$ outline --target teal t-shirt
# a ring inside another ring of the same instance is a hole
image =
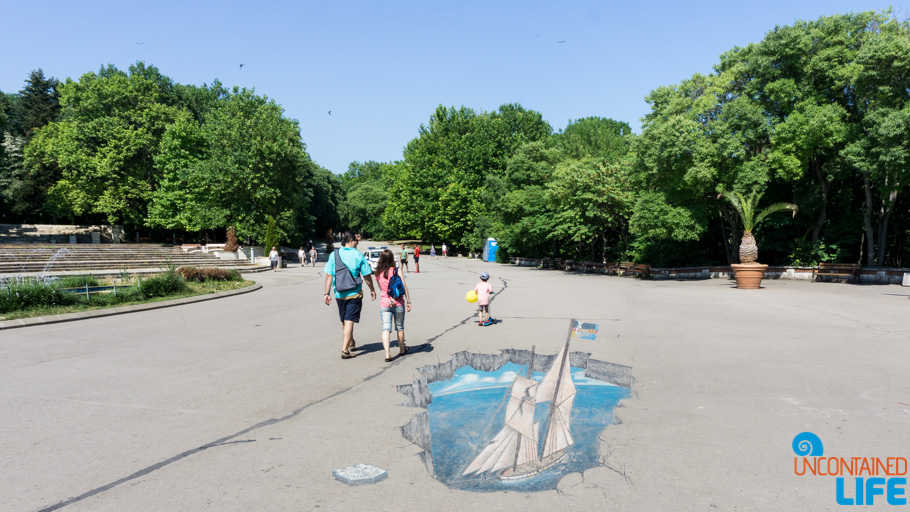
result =
[[[342,247],[338,249],[341,261],[349,268],[354,278],[370,275],[372,274],[372,269],[364,256],[357,249],[348,247]],[[324,268],[325,273],[333,276],[332,287],[336,298],[347,298],[361,293],[362,285],[345,292],[338,292],[335,288],[335,254],[333,253],[328,255],[328,260]]]

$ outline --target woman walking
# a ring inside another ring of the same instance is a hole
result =
[[[409,348],[404,342],[405,337],[404,328],[405,311],[411,312],[411,303],[406,282],[403,275],[398,275],[404,288],[404,294],[397,298],[392,297],[389,288],[392,277],[398,274],[395,264],[394,254],[387,249],[381,253],[374,273],[380,292],[380,312],[382,324],[382,340],[385,356],[385,362],[391,362],[390,345],[390,340],[393,323],[397,332],[399,351],[398,355],[402,356],[406,354]]]

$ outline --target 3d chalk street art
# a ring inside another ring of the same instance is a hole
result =
[[[536,491],[554,489],[563,476],[600,465],[599,437],[603,429],[614,423],[613,409],[624,399],[630,398],[631,367],[591,359],[588,353],[569,351],[575,341],[596,339],[597,324],[579,322],[573,319],[564,346],[554,355],[537,354],[534,350],[503,350],[499,355],[459,352],[448,362],[418,369],[419,377],[411,384],[397,387],[408,398],[403,405],[426,408],[401,429],[404,437],[423,449],[420,455],[430,474],[450,487],[472,491]]]

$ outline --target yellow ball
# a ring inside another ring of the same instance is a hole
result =
[[[468,302],[473,303],[477,301],[478,299],[476,291],[472,290],[468,292],[467,293],[465,297]]]

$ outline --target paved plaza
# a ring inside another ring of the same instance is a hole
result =
[[[423,256],[420,274],[406,274],[414,306],[405,323],[411,354],[384,363],[377,302],[365,301],[364,316],[354,333],[361,350],[354,360],[341,360],[337,309],[322,304],[323,267],[290,267],[252,276],[262,289],[222,299],[121,315],[0,331],[0,511],[131,511],[352,511],[507,511],[836,510],[834,477],[794,475],[793,436],[808,431],[818,435],[830,457],[910,457],[910,336],[904,323],[910,311],[910,289],[901,286],[765,281],[763,290],[736,290],[729,280],[659,281],[575,274],[486,263],[464,258],[433,259]],[[632,396],[614,411],[620,423],[606,427],[600,437],[601,466],[563,478],[556,490],[529,493],[456,491],[433,478],[417,455],[421,449],[402,437],[401,428],[423,409],[399,405],[406,399],[395,387],[413,383],[417,368],[447,361],[458,352],[498,353],[504,349],[535,349],[539,354],[555,354],[564,343],[570,317],[600,324],[597,340],[579,340],[571,348],[600,360],[633,367]],[[498,325],[478,328],[474,309],[463,298],[486,270],[496,293],[490,310]],[[389,477],[375,484],[352,487],[335,480],[333,470],[362,463],[385,469]]]

